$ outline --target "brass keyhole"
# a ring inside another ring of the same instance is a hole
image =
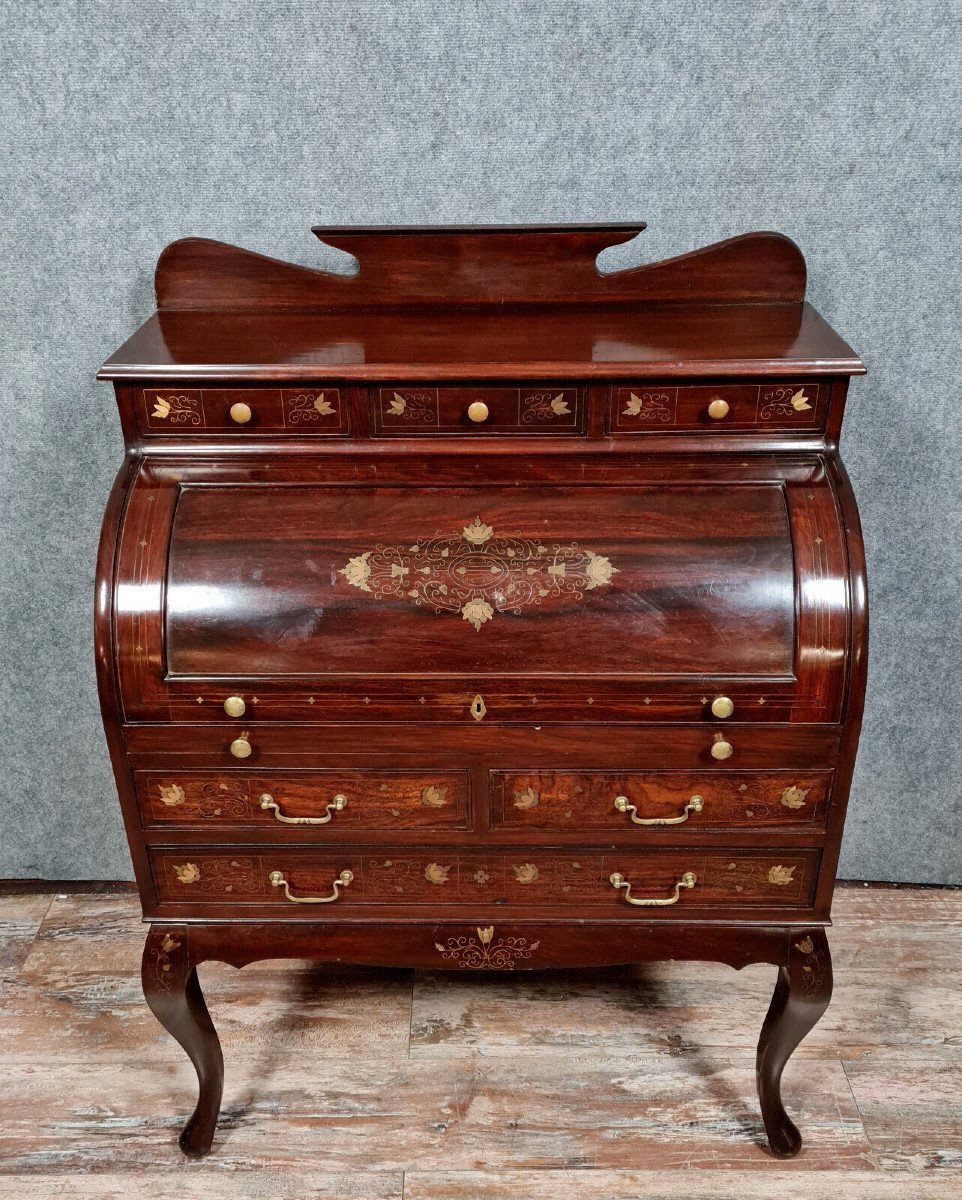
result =
[[[485,715],[486,709],[482,696],[478,693],[474,698],[470,706],[470,712],[473,718],[477,721],[481,721]]]

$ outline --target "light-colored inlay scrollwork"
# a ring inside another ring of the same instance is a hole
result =
[[[515,612],[552,601],[581,598],[584,593],[609,585],[617,570],[607,557],[576,545],[522,537],[496,536],[493,528],[477,516],[456,536],[437,535],[406,546],[379,546],[350,559],[339,571],[351,585],[380,599],[410,599],[416,606],[429,605],[437,612],[458,613],[477,631],[498,613]]]
[[[463,969],[489,969],[512,970],[518,962],[530,959],[533,952],[539,948],[540,941],[529,942],[523,937],[495,937],[495,926],[476,928],[476,936],[449,938],[446,943],[435,942],[435,947],[444,959]]]

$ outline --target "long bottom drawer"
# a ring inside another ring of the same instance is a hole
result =
[[[432,852],[354,849],[300,850],[285,846],[273,849],[256,847],[234,855],[222,849],[167,848],[150,851],[159,901],[195,905],[254,904],[289,908],[328,902],[347,910],[369,906],[434,907],[502,905],[514,910],[571,907],[606,910],[714,906],[804,906],[812,904],[820,852],[675,849],[615,852],[537,851],[451,853],[439,848]]]

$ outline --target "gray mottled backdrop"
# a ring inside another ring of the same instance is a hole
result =
[[[797,240],[810,263],[810,298],[868,362],[872,374],[854,385],[844,444],[866,527],[874,609],[869,704],[842,867],[845,877],[962,883],[960,559],[959,231],[961,190],[953,124],[958,115],[959,29],[949,4],[905,2],[576,2],[453,3],[449,0],[227,2],[4,0],[9,37],[0,52],[4,184],[0,241],[4,345],[0,365],[3,736],[0,740],[0,876],[129,877],[130,870],[98,716],[91,651],[91,582],[100,513],[122,450],[111,390],[93,381],[98,364],[151,311],[151,271],[161,247],[184,234],[205,235],[308,263],[320,261],[310,222],[367,223],[649,220],[638,254],[654,259],[752,229],[780,229]]]

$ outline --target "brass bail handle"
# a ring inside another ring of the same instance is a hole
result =
[[[262,793],[259,798],[260,809],[267,811],[272,811],[276,820],[283,823],[293,825],[323,825],[329,823],[336,812],[341,812],[347,807],[348,799],[344,794],[336,794],[325,807],[326,816],[317,817],[291,817],[284,815],[279,805],[269,793]]]
[[[331,903],[337,900],[339,896],[339,889],[349,886],[354,881],[354,874],[349,870],[343,870],[333,883],[333,895],[316,897],[315,896],[303,897],[296,896],[291,892],[289,884],[281,871],[272,871],[269,876],[270,883],[275,887],[283,887],[287,900],[293,903],[306,904],[324,904]]]
[[[641,818],[637,816],[637,807],[629,803],[628,798],[622,795],[617,796],[614,801],[614,806],[619,812],[630,814],[631,821],[637,825],[648,826],[656,826],[677,825],[687,821],[692,812],[702,812],[704,805],[704,799],[698,794],[691,796],[681,815],[675,817]]]
[[[616,890],[625,889],[625,901],[632,906],[657,907],[669,906],[678,902],[682,889],[692,889],[697,882],[697,876],[692,872],[686,872],[675,882],[673,894],[666,898],[653,898],[639,899],[631,896],[631,884],[617,871],[610,876],[610,883]]]

